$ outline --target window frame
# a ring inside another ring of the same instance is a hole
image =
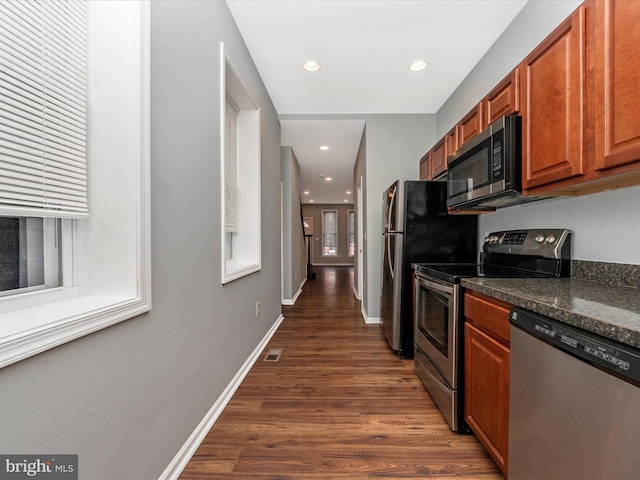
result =
[[[220,89],[219,93],[220,103],[220,166],[221,186],[220,190],[221,240],[221,283],[225,284],[261,270],[261,154],[261,109],[246,87],[234,66],[233,60],[225,51],[224,42],[220,42]],[[226,209],[227,205],[226,192],[225,160],[226,136],[226,110],[227,96],[238,108],[237,148],[238,154],[238,197],[237,201],[238,217],[237,231],[227,233],[226,220]]]
[[[80,252],[74,267],[78,278],[78,295],[63,301],[53,301],[36,307],[27,300],[25,308],[0,316],[0,368],[1,368],[151,310],[150,174],[150,2],[137,0],[128,2],[88,2],[88,48],[93,56],[88,56],[89,122],[92,126],[88,141],[88,156],[92,166],[89,170],[90,191],[91,217],[76,224],[77,233],[72,246]],[[107,92],[124,103],[119,104],[97,92]],[[128,141],[112,142],[124,130]],[[120,195],[114,204],[112,190],[116,184]],[[122,26],[116,33],[112,27],[114,23]],[[50,292],[40,291],[32,294],[44,295]],[[131,181],[122,182],[124,176]],[[119,244],[113,238],[122,239]]]
[[[339,210],[328,209],[326,210],[322,209],[322,257],[339,258],[339,247],[338,243],[339,239]],[[325,253],[325,247],[326,249],[325,240],[326,231],[325,220],[325,213],[335,213],[335,232],[329,233],[330,234],[335,235],[335,254],[331,254]]]

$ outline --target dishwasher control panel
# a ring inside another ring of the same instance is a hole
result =
[[[520,308],[513,308],[510,313],[510,320],[511,324],[561,350],[583,360],[599,366],[608,371],[629,380],[640,382],[640,350],[614,341],[586,331]]]

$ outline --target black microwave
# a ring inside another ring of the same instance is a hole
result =
[[[456,152],[448,158],[447,191],[447,206],[462,209],[489,210],[540,199],[536,197],[522,196],[521,179],[521,116],[510,115],[502,117],[494,122],[486,129],[466,143]]]

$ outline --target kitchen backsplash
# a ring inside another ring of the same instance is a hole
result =
[[[610,284],[640,288],[640,265],[600,262],[577,260],[572,260],[571,276],[578,279],[594,281]]]

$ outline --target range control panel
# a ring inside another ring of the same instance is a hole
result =
[[[532,229],[528,230],[517,230],[494,232],[489,233],[485,238],[483,249],[485,253],[494,254],[504,254],[538,256],[553,259],[564,259],[569,258],[570,253],[571,231],[566,229]]]

